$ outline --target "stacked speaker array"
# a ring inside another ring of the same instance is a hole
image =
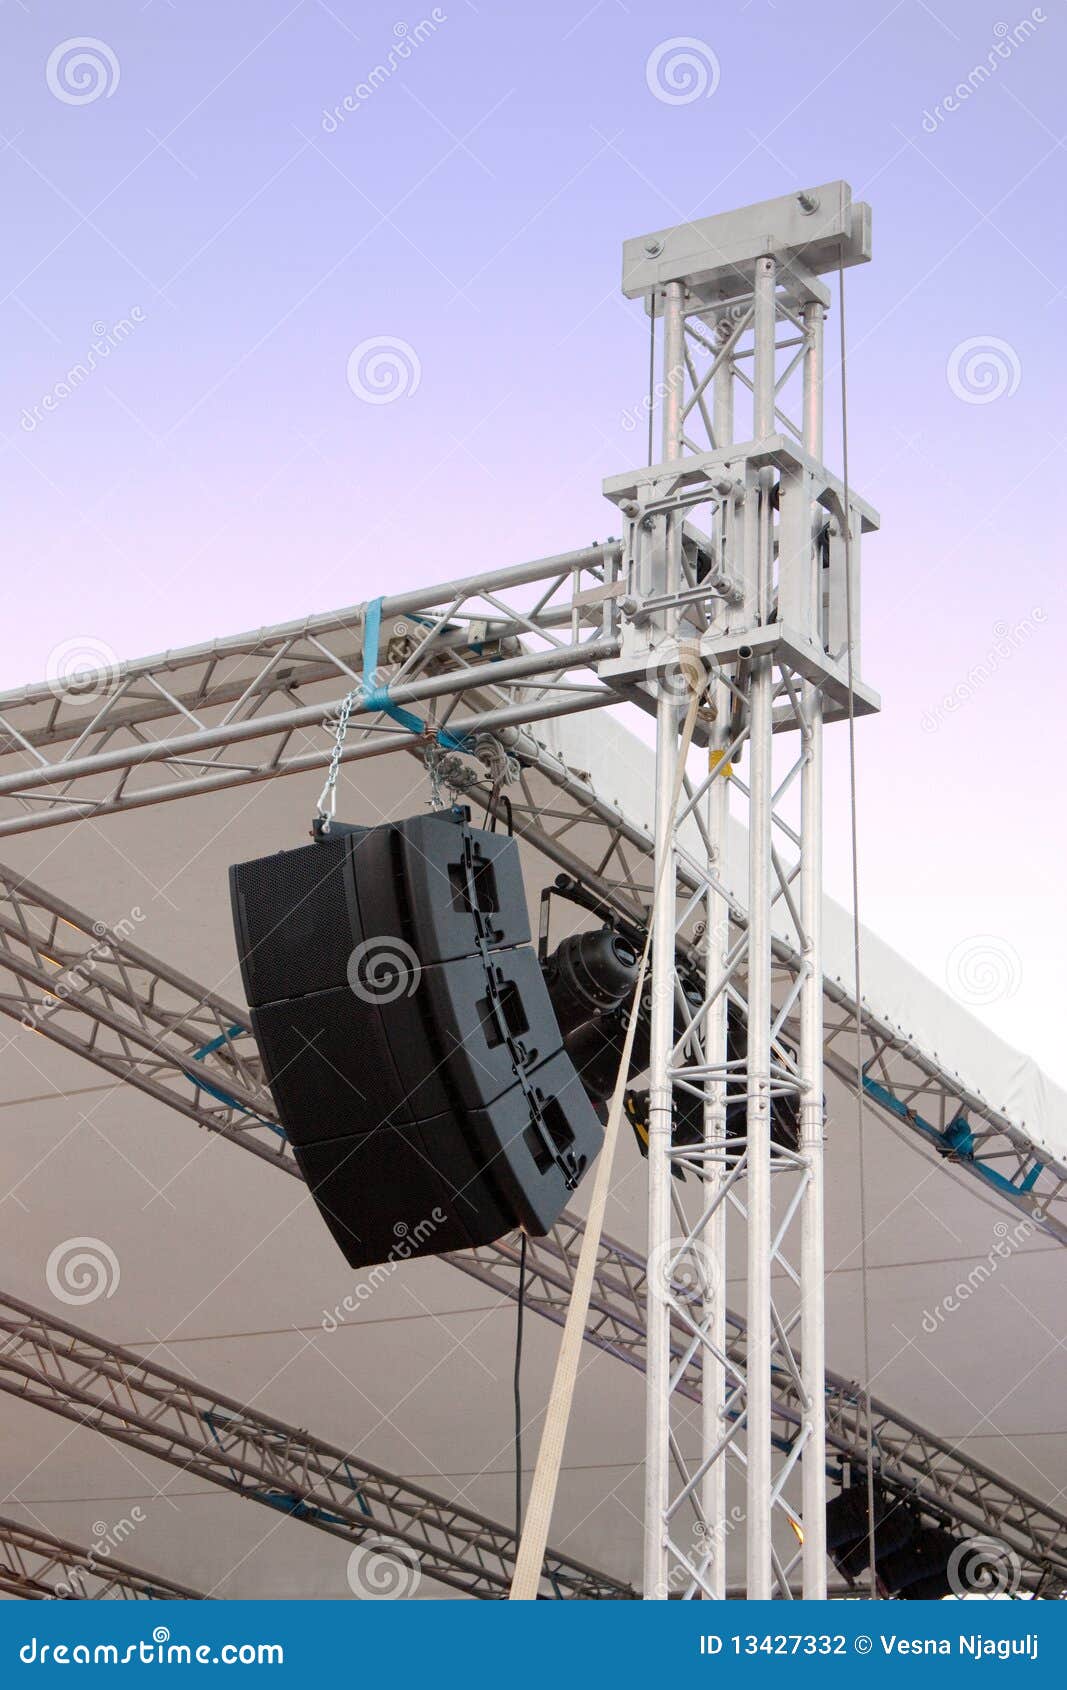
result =
[[[517,842],[470,826],[466,812],[455,810],[367,829],[347,828],[304,847],[234,866],[230,872],[235,931],[253,1028],[278,1113],[316,1202],[350,1264],[360,1267],[401,1255],[430,1254],[491,1242],[519,1225],[538,1235],[550,1229],[600,1146],[603,1131],[567,1053],[530,937]]]

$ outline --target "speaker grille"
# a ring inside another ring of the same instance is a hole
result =
[[[353,887],[349,837],[340,837],[327,843],[318,843],[236,866],[230,870],[235,919],[240,941],[242,975],[250,1005],[257,1005],[345,984],[349,957],[360,936]]]

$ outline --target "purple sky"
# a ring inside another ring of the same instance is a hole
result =
[[[6,352],[2,474],[9,606],[0,654],[0,687],[40,678],[64,641],[93,642],[127,657],[357,601],[381,591],[562,550],[615,530],[599,482],[643,453],[622,420],[646,386],[644,316],[617,292],[622,238],[843,175],[874,206],[875,262],[848,279],[852,483],[883,512],[883,534],[866,548],[864,677],[883,692],[884,715],[860,726],[863,916],[940,981],[987,954],[992,972],[967,987],[977,1012],[1064,1077],[1054,946],[1063,933],[1061,802],[1039,796],[1063,723],[1054,691],[1065,610],[1055,501],[1062,387],[1063,4],[998,9],[966,3],[667,6],[647,0],[579,5],[447,1],[435,11],[312,1],[5,6],[2,290]],[[345,377],[352,348],[379,335],[403,339],[417,360],[418,383],[393,404],[362,404]],[[649,61],[673,37],[694,37],[707,90],[672,104],[649,88]],[[828,881],[847,892],[843,735],[831,733]],[[65,397],[65,374],[111,333],[108,357]],[[88,83],[56,48],[84,36],[96,41]],[[410,50],[368,95],[356,92],[402,39]]]

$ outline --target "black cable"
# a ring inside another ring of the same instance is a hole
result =
[[[527,1246],[527,1236],[524,1230],[520,1233],[520,1250],[515,1357],[513,1386],[515,1423],[514,1438],[515,1464],[515,1535],[517,1544],[521,1536],[522,1518],[522,1442],[521,1377]]]

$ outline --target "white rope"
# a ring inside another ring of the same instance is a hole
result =
[[[611,1103],[552,1386],[510,1592],[510,1600],[536,1600],[561,1467],[611,1181],[612,1166],[623,1109],[633,1045],[655,922],[658,918],[670,851],[665,849],[654,888],[649,921],[617,1077]],[[676,813],[700,701],[700,690],[693,689],[680,742],[676,781],[670,807],[671,819]]]

